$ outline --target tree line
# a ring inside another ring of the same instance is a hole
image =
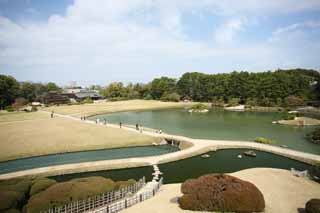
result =
[[[0,75],[0,109],[3,109],[15,103],[21,105],[26,104],[33,101],[42,101],[42,97],[47,93],[51,91],[61,91],[61,88],[56,85],[55,83],[51,82],[45,84],[41,83],[25,82],[18,82],[14,77],[4,75]]]
[[[320,74],[317,70],[299,69],[292,69],[288,70],[280,70],[254,73],[244,72],[237,72],[218,74],[207,74],[195,72],[189,72],[184,74],[177,80],[173,78],[166,77],[156,78],[148,84],[130,84],[126,86],[120,82],[112,83],[101,89],[101,93],[107,98],[112,100],[135,99],[151,99],[167,101],[191,100],[195,101],[210,102],[218,104],[230,103],[231,105],[240,104],[267,106],[283,106],[289,103],[293,105],[303,105],[304,102],[311,101],[320,100]]]
[[[114,82],[104,87],[96,85],[89,88],[100,90],[101,95],[111,101],[133,99],[138,99],[172,101],[188,100],[206,102],[211,102],[218,105],[227,103],[232,105],[241,104],[265,106],[282,106],[290,104],[295,105],[303,105],[304,101],[320,101],[320,74],[317,70],[301,69],[291,69],[289,70],[280,70],[254,73],[242,71],[238,72],[215,74],[207,74],[196,72],[192,72],[184,73],[178,80],[173,78],[166,77],[156,78],[149,83],[138,83],[134,84],[130,83],[126,85],[121,82]],[[51,82],[46,84],[27,82],[17,82],[13,77],[0,75],[0,107],[3,108],[14,103],[17,98],[21,97],[30,102],[41,99],[42,95],[50,91],[62,91],[57,85]]]

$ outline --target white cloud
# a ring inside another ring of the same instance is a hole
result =
[[[305,22],[292,24],[288,26],[279,28],[274,31],[273,34],[274,35],[279,35],[279,34],[291,32],[302,28],[319,28],[320,26],[320,21],[307,21]]]
[[[107,81],[121,80],[128,81],[150,80],[156,75],[164,74],[177,75],[182,72],[204,67],[203,72],[216,67],[221,71],[236,69],[247,69],[250,61],[257,61],[273,57],[272,51],[273,47],[263,45],[242,47],[232,46],[224,47],[212,46],[212,42],[192,40],[184,31],[184,15],[195,11],[200,14],[204,11],[223,15],[227,21],[216,30],[215,37],[216,41],[224,44],[233,41],[238,32],[242,31],[248,26],[249,20],[238,14],[247,13],[267,13],[266,11],[276,12],[281,8],[285,8],[283,12],[320,9],[319,1],[296,1],[296,4],[288,4],[288,0],[278,1],[265,1],[265,2],[250,0],[240,2],[236,1],[205,0],[201,1],[185,0],[153,0],[104,0],[75,0],[73,4],[69,6],[65,15],[53,15],[44,23],[16,23],[4,17],[0,17],[0,66],[10,67],[12,73],[24,79],[40,78],[45,80],[70,81],[76,78],[81,81],[103,79]],[[239,60],[233,67],[222,65],[225,56]],[[229,15],[240,18],[230,18]]]
[[[239,18],[237,19],[233,19],[229,20],[221,26],[216,30],[214,35],[215,41],[219,44],[227,44],[233,42],[235,35],[240,31],[244,30],[244,28],[247,23],[247,19],[245,18]]]

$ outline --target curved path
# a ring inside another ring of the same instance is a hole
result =
[[[192,146],[183,150],[167,154],[156,156],[123,159],[98,161],[79,163],[69,164],[46,167],[20,171],[0,175],[0,179],[5,179],[26,176],[49,176],[84,172],[115,169],[145,166],[170,162],[202,154],[207,152],[221,149],[244,148],[268,152],[286,157],[310,164],[320,162],[320,155],[311,154],[275,146],[256,143],[255,142],[241,141],[213,140],[194,139],[186,137],[166,134],[161,134],[149,131],[142,131],[141,134],[175,140],[184,143],[190,143]],[[90,123],[94,125],[100,125],[88,120],[84,121],[71,116],[55,114],[57,116],[75,120],[76,121]],[[119,128],[119,125],[107,124],[106,127],[113,128]],[[128,127],[121,127],[124,129],[137,132],[136,130]]]

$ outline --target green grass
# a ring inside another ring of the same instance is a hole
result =
[[[256,137],[254,141],[258,143],[267,144],[276,144],[276,141],[274,140],[262,137]]]

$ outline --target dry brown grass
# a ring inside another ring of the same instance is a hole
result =
[[[17,112],[9,113],[0,111],[0,146],[1,152],[0,157],[0,161],[2,161],[26,157],[77,151],[92,150],[121,147],[149,145],[160,140],[159,138],[155,138],[137,133],[115,128],[107,128],[103,126],[97,126],[80,122],[65,118],[57,117],[51,119],[49,114],[42,112],[31,112],[33,113]],[[165,102],[140,100],[129,100],[131,101],[108,102],[103,102],[91,104],[66,106],[55,106],[42,109],[51,112],[52,110],[60,114],[77,116],[90,115],[102,113],[108,113],[121,111],[138,110],[158,109],[165,108],[182,107],[188,105],[184,103]]]
[[[6,122],[0,122],[0,148],[1,150],[0,161],[41,155],[88,150],[92,150],[118,147],[133,146],[150,145],[154,142],[158,142],[159,139],[120,129],[94,125],[71,120],[66,118],[56,117],[51,119],[47,113],[42,113],[48,118],[22,121]]]
[[[0,111],[0,123],[7,122],[24,121],[30,120],[47,119],[48,117],[49,116],[45,114],[40,112],[32,112],[28,113],[24,112],[12,112]]]
[[[125,111],[138,110],[159,109],[166,108],[183,107],[191,104],[192,103],[174,102],[165,102],[150,100],[131,100],[127,101],[109,102],[103,101],[98,103],[78,105],[72,105],[54,106],[43,109],[49,112],[54,111],[60,114],[69,115],[73,115],[79,117],[85,115],[92,115],[96,114],[116,112]]]

